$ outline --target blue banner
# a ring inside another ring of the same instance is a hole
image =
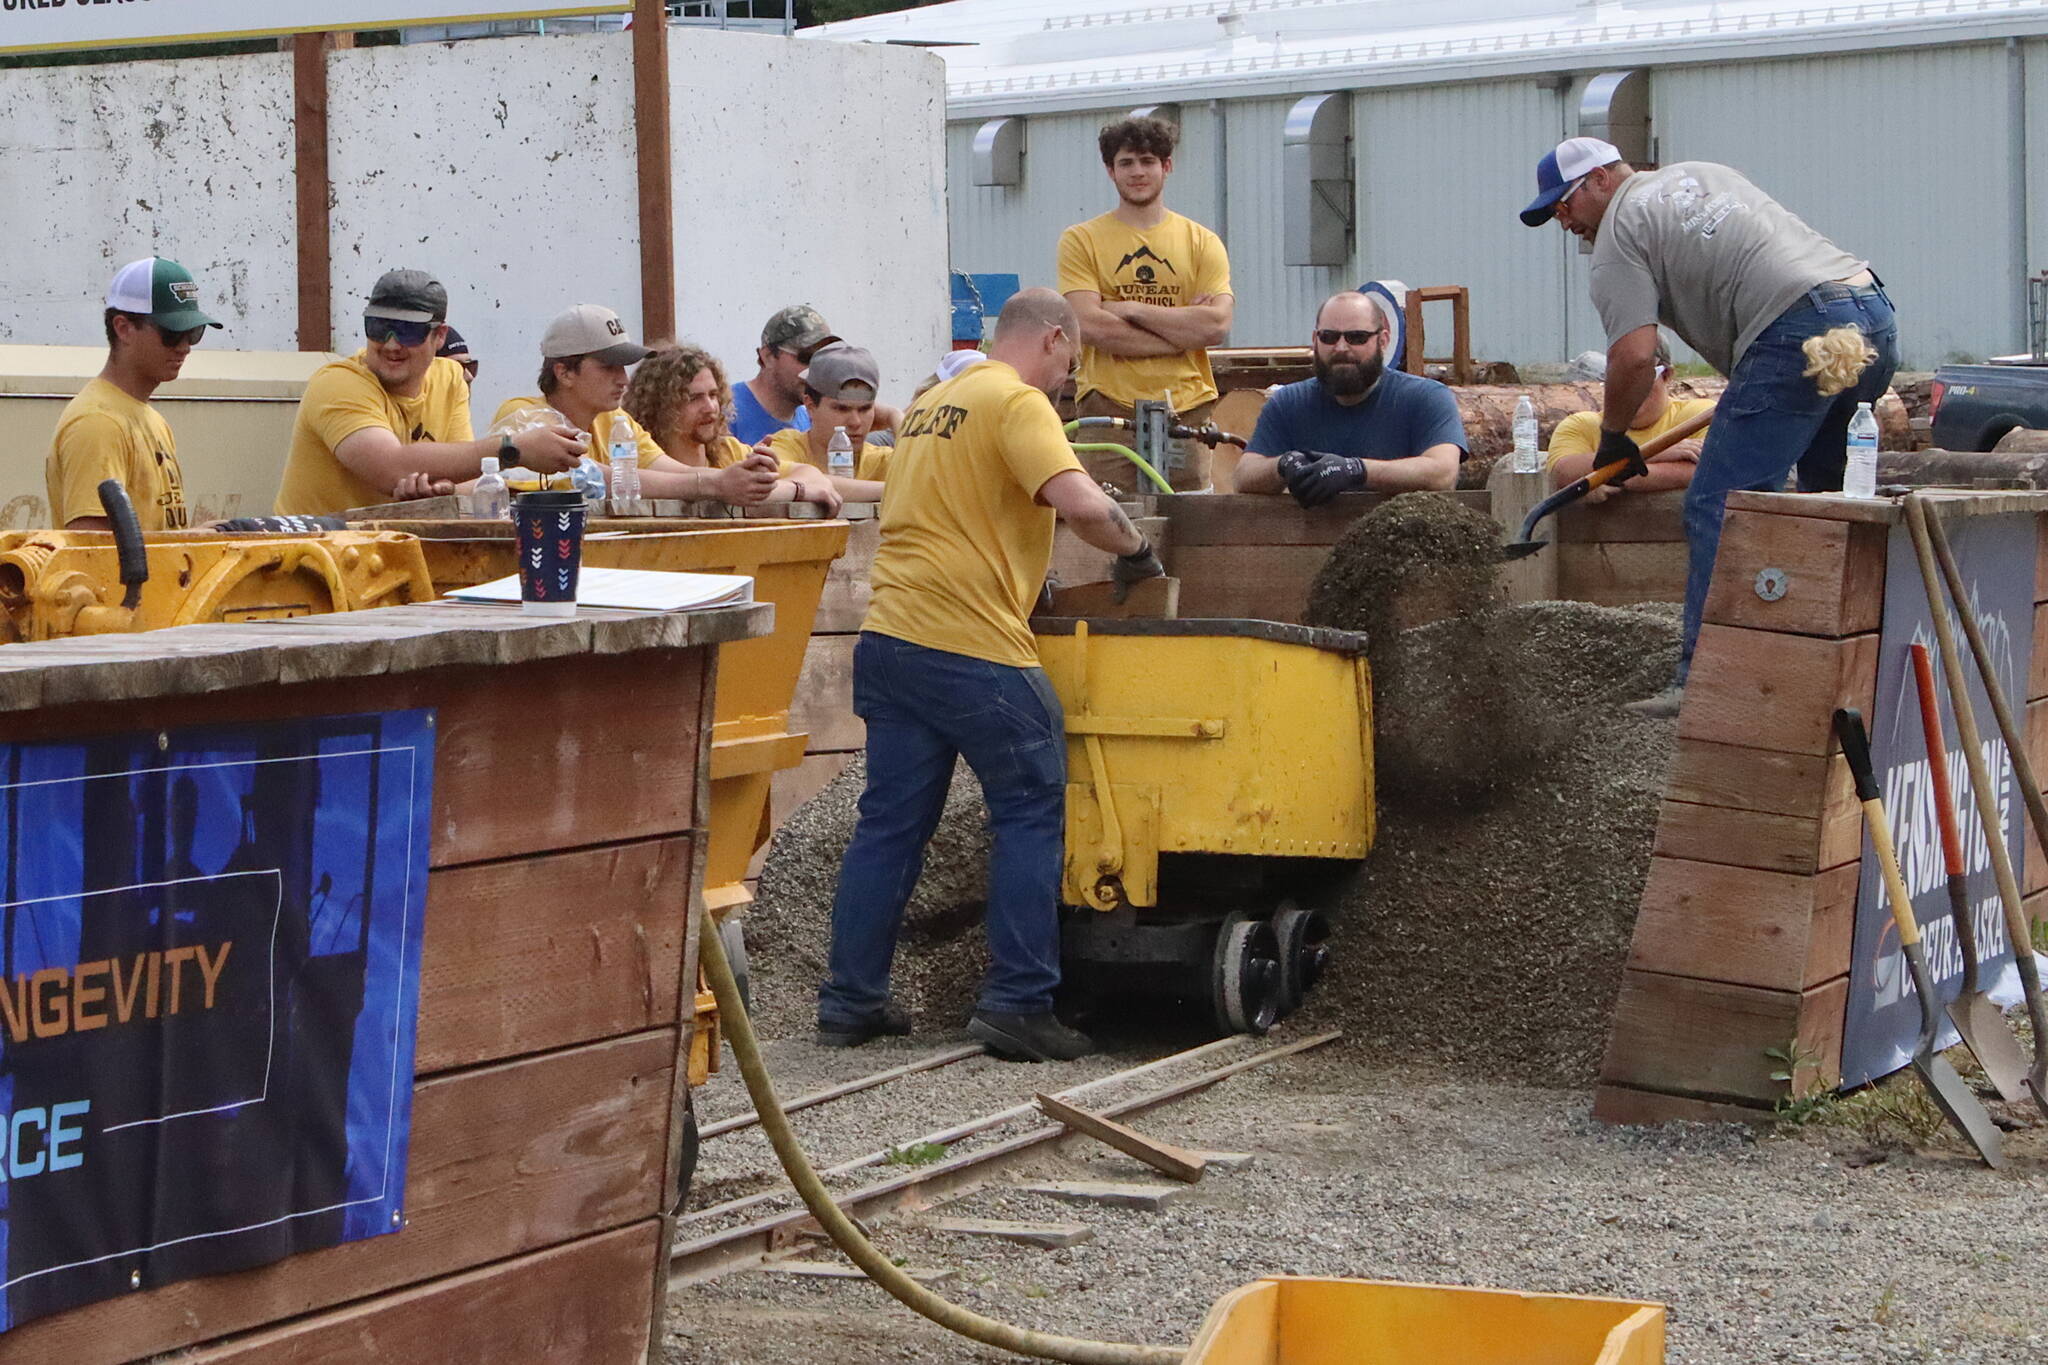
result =
[[[0,747],[0,829],[5,879],[0,918],[0,1330],[55,1311],[189,1277],[240,1269],[402,1227],[433,774],[432,711],[413,711]]]
[[[1961,991],[1963,957],[1946,888],[1946,868],[1909,648],[1917,641],[1930,651],[1948,753],[1943,755],[1962,841],[1982,985],[1997,999],[2017,1004],[2019,986],[1983,824],[1979,817],[1910,531],[1902,520],[1890,533],[1874,712],[1868,719],[1873,762],[1936,990],[1944,1005]],[[1920,1026],[1920,1010],[1866,829],[1860,875],[1842,1057],[1843,1087],[1859,1085],[1907,1066]],[[2024,718],[2033,643],[2035,518],[2030,515],[1948,518],[1943,521],[2009,704]],[[1948,608],[1982,743],[2004,841],[2017,876],[2024,867],[2026,823],[2016,777],[1959,623]],[[1939,1046],[1953,1046],[1960,1037],[1944,1017]]]

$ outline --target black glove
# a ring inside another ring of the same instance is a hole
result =
[[[1289,450],[1276,459],[1276,470],[1284,485],[1291,491],[1297,482],[1318,462],[1326,457],[1323,453]]]
[[[1360,490],[1367,488],[1367,462],[1362,458],[1325,455],[1304,471],[1297,480],[1289,483],[1289,490],[1302,507],[1316,507],[1328,502],[1342,492]]]
[[[1145,539],[1137,551],[1116,558],[1112,563],[1113,600],[1120,604],[1125,601],[1132,586],[1146,579],[1164,576],[1164,569],[1149,539]]]
[[[1618,474],[1608,481],[1610,485],[1616,485],[1648,472],[1646,462],[1642,459],[1639,446],[1625,433],[1603,430],[1594,461],[1595,470],[1620,461],[1628,461],[1627,466]]]

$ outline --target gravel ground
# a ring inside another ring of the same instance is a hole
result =
[[[1117,1340],[1188,1341],[1214,1297],[1264,1273],[1348,1275],[1661,1300],[1672,1308],[1669,1360],[1695,1365],[1936,1361],[1970,1365],[2040,1360],[2048,1346],[2048,1309],[2039,1268],[2048,1257],[2048,1129],[2010,1135],[2011,1171],[1986,1172],[1944,1136],[1924,1150],[1873,1150],[1856,1131],[1811,1127],[1764,1139],[1732,1125],[1616,1130],[1590,1121],[1588,1092],[1476,1079],[1351,1040],[1246,1076],[1136,1121],[1144,1131],[1187,1146],[1256,1153],[1252,1167],[1214,1174],[1160,1214],[1068,1206],[1008,1189],[1019,1177],[1154,1179],[1118,1154],[1072,1139],[1024,1170],[945,1208],[945,1215],[1087,1222],[1097,1239],[1063,1252],[1014,1248],[936,1233],[915,1219],[887,1224],[879,1241],[894,1256],[959,1272],[941,1291],[977,1310],[1032,1327]],[[942,1334],[861,1281],[823,1283],[746,1273],[671,1296],[668,1365],[828,1360],[961,1362],[1015,1359]]]

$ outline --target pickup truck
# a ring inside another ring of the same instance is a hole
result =
[[[1933,377],[1930,393],[1931,438],[1934,448],[1958,451],[1990,451],[2006,433],[2018,427],[2048,429],[2048,364],[1954,364],[1941,366]]]

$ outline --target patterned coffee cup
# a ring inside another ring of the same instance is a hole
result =
[[[523,612],[531,615],[574,616],[587,505],[580,493],[572,491],[540,491],[521,494],[513,500],[512,515],[515,527]]]

